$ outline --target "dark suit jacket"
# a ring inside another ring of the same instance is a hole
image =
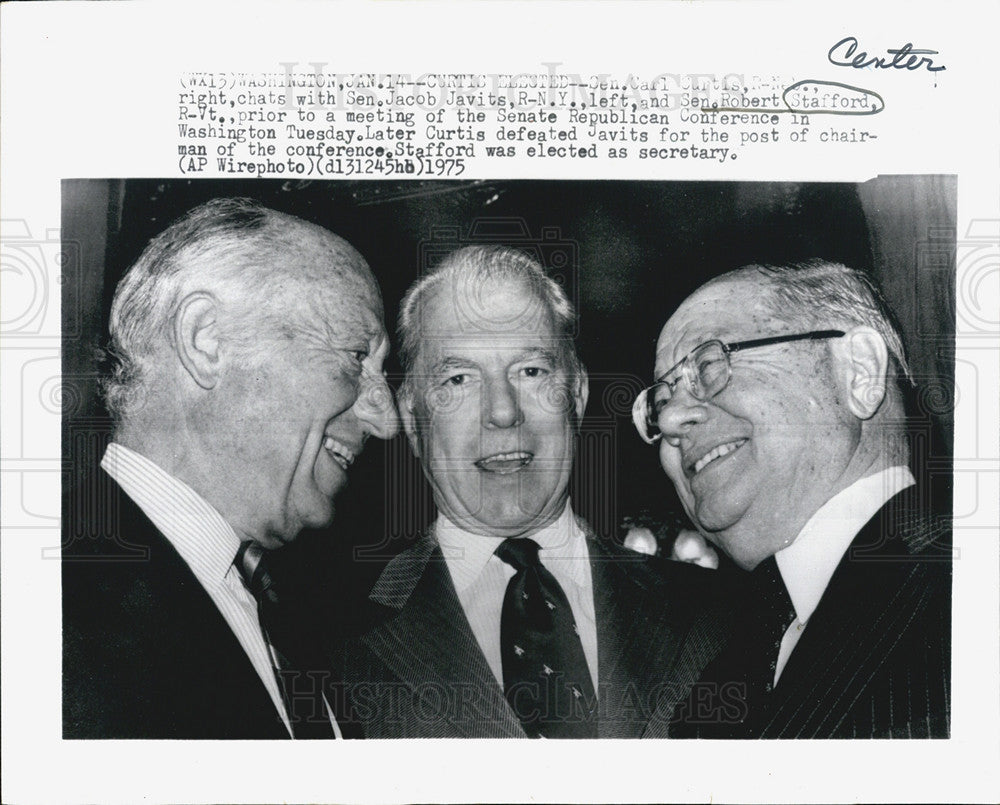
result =
[[[735,640],[709,667],[687,701],[676,710],[670,737],[837,738],[948,737],[950,710],[951,518],[921,515],[915,486],[891,499],[858,533],[839,565],[771,694],[748,706],[743,696],[745,659],[752,649]],[[742,611],[750,613],[754,605],[750,601]]]
[[[216,606],[171,544],[111,478],[99,470],[89,483],[72,488],[64,501],[63,516],[63,737],[68,738],[288,738],[288,734],[263,683]]]
[[[346,683],[341,692],[367,737],[385,738],[452,737],[486,738],[527,737],[482,653],[461,606],[442,553],[433,538],[424,535],[413,547],[390,562],[369,597],[383,612],[384,620],[342,648],[336,664]],[[595,601],[598,645],[598,736],[606,738],[640,737],[662,701],[677,703],[722,643],[725,623],[718,612],[696,603],[710,600],[715,576],[700,568],[670,562],[658,570],[648,558],[588,536]]]

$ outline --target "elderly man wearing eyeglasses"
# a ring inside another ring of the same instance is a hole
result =
[[[675,737],[947,737],[949,733],[951,544],[949,519],[926,511],[927,494],[913,480],[903,401],[909,373],[901,339],[879,291],[865,275],[841,265],[817,261],[782,267],[747,266],[710,281],[685,301],[664,326],[655,351],[655,383],[639,395],[632,413],[642,439],[658,446],[661,462],[697,529],[748,572],[737,637],[707,669],[687,701],[674,712],[669,734]]]

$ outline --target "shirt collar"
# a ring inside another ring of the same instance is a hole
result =
[[[916,482],[912,474],[906,466],[894,466],[858,480],[831,498],[808,521],[792,544],[777,553],[775,558],[800,623],[807,622],[818,604],[836,568],[856,534],[890,498]]]
[[[240,544],[240,538],[218,511],[187,485],[164,470],[151,460],[119,444],[111,442],[100,465],[121,487],[171,543],[204,586],[221,583],[231,567]]]
[[[493,557],[502,539],[475,534],[464,530],[441,514],[434,525],[434,532],[443,553],[456,588],[460,593],[472,585]],[[585,535],[576,520],[568,499],[562,513],[557,519],[538,531],[525,535],[540,545],[539,555],[544,563],[559,562],[566,575],[578,584],[585,584],[585,563],[589,561]]]

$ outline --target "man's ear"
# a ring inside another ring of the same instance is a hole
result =
[[[845,336],[836,342],[841,387],[847,407],[859,419],[866,420],[874,416],[885,398],[888,369],[888,351],[884,339],[875,329],[865,326],[860,326],[850,329]]]
[[[408,386],[404,383],[397,396],[398,408],[402,425],[414,455],[419,459],[420,455],[419,435],[417,429],[413,395]]]
[[[583,417],[589,397],[589,379],[586,370],[581,366],[574,382],[573,389],[574,405],[575,409],[577,425],[578,429]]]
[[[214,387],[218,381],[221,363],[220,354],[219,307],[214,296],[206,291],[188,294],[180,303],[173,321],[173,331],[175,346],[180,362],[197,385],[206,390]]]

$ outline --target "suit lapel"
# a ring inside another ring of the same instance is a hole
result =
[[[163,655],[177,670],[173,673],[192,677],[188,692],[192,712],[210,720],[230,719],[233,726],[222,728],[218,722],[214,729],[233,730],[241,734],[271,734],[275,737],[287,738],[288,734],[269,694],[239,641],[208,594],[170,542],[154,529],[151,533],[151,561],[159,568],[150,583],[155,586],[154,600],[169,614],[170,622],[157,632],[164,645]]]
[[[902,493],[884,506],[858,533],[842,559],[780,678],[760,737],[811,737],[834,734],[848,716],[852,706],[888,659],[913,620],[921,617],[927,604],[925,578],[935,558],[914,556],[907,539],[918,535],[908,528],[905,517],[899,517],[907,493]]]
[[[663,590],[655,591],[649,585],[656,586],[644,565],[645,557],[625,551],[618,553],[588,535],[598,633],[598,662],[600,715],[598,737],[605,738],[636,737],[642,733],[655,707],[655,688],[669,679],[668,664],[676,661],[680,639],[669,621],[670,608],[667,604]]]
[[[97,540],[75,543],[64,550],[64,607],[71,607],[80,600],[103,602],[100,617],[102,640],[117,647],[115,653],[101,648],[101,657],[108,657],[116,686],[115,702],[107,707],[120,707],[141,737],[241,738],[250,737],[287,737],[287,733],[268,693],[242,647],[204,588],[167,538],[163,536],[130,497],[103,470],[98,473],[108,485],[106,515],[116,522],[103,524]],[[108,560],[101,551],[127,544],[143,558],[139,561]]]
[[[464,718],[454,720],[440,737],[522,737],[526,736],[487,663],[468,624],[441,553],[432,537],[424,536],[413,548],[390,562],[370,595],[372,601],[390,610],[391,615],[362,638],[369,651],[419,699],[426,698],[428,712],[440,707],[441,690],[448,691],[457,699],[463,687],[475,693],[465,700]],[[706,660],[685,654],[693,617],[672,603],[677,585],[650,568],[645,557],[601,542],[585,528],[592,573],[598,644],[598,738],[640,737],[658,706],[670,711],[682,692],[686,691]]]
[[[472,632],[459,601],[442,555],[432,537],[424,536],[413,548],[391,562],[370,594],[371,600],[398,613],[365,635],[363,641],[379,660],[404,682],[417,697],[426,698],[429,711],[440,711],[442,691],[459,710],[451,725],[457,735],[465,737],[484,737],[484,728],[491,732],[490,737],[524,737],[523,729],[504,698],[502,690],[489,667]]]

